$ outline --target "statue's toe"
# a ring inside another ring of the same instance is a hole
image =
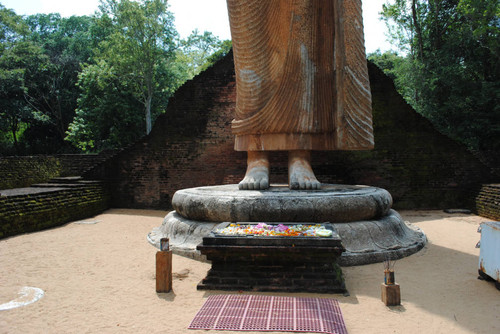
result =
[[[247,178],[243,179],[243,180],[239,182],[238,186],[239,190],[248,190],[248,183],[246,179]]]

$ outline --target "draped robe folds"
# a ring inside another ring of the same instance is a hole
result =
[[[374,146],[371,110],[371,97],[365,52],[361,8],[361,0],[227,0],[233,44],[237,90],[235,118],[232,123],[232,130],[235,137],[235,149],[239,151],[307,150],[349,150],[370,149]]]

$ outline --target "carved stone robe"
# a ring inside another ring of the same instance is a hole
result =
[[[235,137],[235,150],[242,151],[305,150],[353,150],[373,148],[373,136],[371,110],[371,97],[364,45],[361,5],[361,0],[227,0],[233,44],[237,87],[236,117],[231,126]]]

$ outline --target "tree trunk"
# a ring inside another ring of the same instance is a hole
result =
[[[430,14],[428,15],[432,15],[433,26],[430,33],[429,37],[432,43],[434,50],[441,49],[442,43],[442,35],[443,31],[440,27],[439,14],[441,7],[440,1],[433,0],[429,2]]]
[[[146,127],[146,132],[147,136],[151,131],[152,127],[151,113],[152,95],[153,94],[148,94],[148,96],[146,102],[145,109]]]
[[[19,149],[17,136],[18,122],[17,120],[13,120],[13,121],[11,124],[11,131],[14,143],[14,147],[16,151],[16,153],[20,154]]]
[[[418,22],[417,7],[416,9],[417,0],[412,0],[412,17],[414,24],[417,40],[418,49],[417,54],[417,58],[421,60],[423,57],[423,47],[422,32],[420,24],[419,20]]]

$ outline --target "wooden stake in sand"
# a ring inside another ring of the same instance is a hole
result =
[[[381,296],[382,300],[386,306],[395,306],[400,305],[401,301],[400,287],[397,283],[389,285],[382,283],[382,291]]]
[[[156,254],[156,293],[169,293],[172,289],[172,251],[169,250],[169,246],[168,237],[160,240],[160,250]]]

